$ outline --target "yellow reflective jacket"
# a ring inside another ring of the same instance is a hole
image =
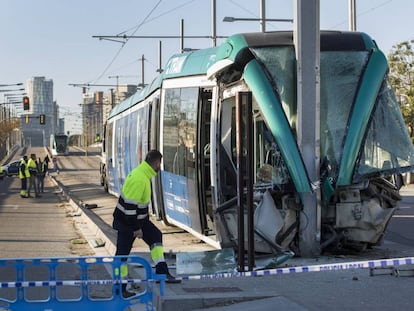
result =
[[[151,178],[157,174],[151,166],[146,161],[142,161],[141,164],[131,171],[127,177],[123,186],[122,191],[113,215],[115,221],[118,221],[134,230],[141,228],[142,222],[144,220],[149,216],[148,211],[148,206],[151,200]]]
[[[27,163],[28,170],[30,175],[28,176],[32,175],[36,175],[37,173],[37,166],[36,161],[31,158],[30,158]]]
[[[30,174],[27,163],[26,162],[23,158],[20,163],[19,170],[19,177],[20,179],[29,178],[30,176]]]

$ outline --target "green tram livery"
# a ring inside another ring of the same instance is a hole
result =
[[[149,149],[159,149],[163,155],[163,168],[153,183],[152,211],[158,219],[184,229],[204,241],[219,248],[238,247],[238,230],[237,183],[238,173],[237,158],[237,122],[253,128],[252,148],[242,150],[243,157],[250,155],[254,194],[254,247],[257,252],[272,253],[281,249],[291,250],[300,255],[298,239],[304,194],[315,190],[307,172],[297,141],[297,64],[292,32],[284,32],[237,34],[230,37],[220,46],[175,55],[170,58],[163,73],[150,84],[112,109],[106,125],[103,151],[105,162],[101,164],[102,183],[113,195],[119,195],[126,176],[145,156]],[[371,38],[364,33],[321,31],[320,44],[320,171],[320,217],[319,226],[321,250],[335,250],[348,247],[360,249],[380,243],[389,222],[400,200],[401,174],[413,170],[414,150],[388,77],[388,66],[386,58]],[[237,118],[235,106],[239,94],[251,94],[250,118]]]

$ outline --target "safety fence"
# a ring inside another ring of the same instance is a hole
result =
[[[154,274],[150,263],[142,257],[134,256],[117,256],[113,257],[78,257],[56,258],[38,258],[0,259],[0,311],[10,310],[41,311],[106,310],[124,310],[135,305],[139,305],[147,310],[154,310],[154,291],[158,285],[159,295],[163,297],[165,289],[165,275]],[[126,284],[128,291],[135,293],[132,297],[124,298],[122,294],[122,284]],[[128,271],[128,278],[121,277],[121,270]]]

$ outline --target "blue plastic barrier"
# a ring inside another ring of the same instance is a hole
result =
[[[0,310],[53,311],[94,310],[123,310],[134,305],[143,304],[147,310],[154,310],[154,287],[159,284],[159,294],[164,296],[165,284],[165,275],[158,275],[154,273],[149,262],[142,257],[134,256],[117,256],[113,257],[83,257],[0,259]],[[129,298],[123,298],[121,291],[121,284],[136,287],[128,290],[136,294]],[[122,279],[120,270],[127,265],[129,274],[127,279]]]

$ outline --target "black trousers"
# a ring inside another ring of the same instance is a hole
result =
[[[27,189],[27,178],[21,178],[21,190],[22,190],[26,191]]]
[[[117,240],[117,244],[116,255],[129,255],[131,251],[135,239],[133,235],[133,230],[128,226],[114,219],[113,228],[118,231]],[[160,230],[148,219],[146,219],[143,224],[142,228],[144,242],[150,247],[155,244],[162,244],[162,234]]]

